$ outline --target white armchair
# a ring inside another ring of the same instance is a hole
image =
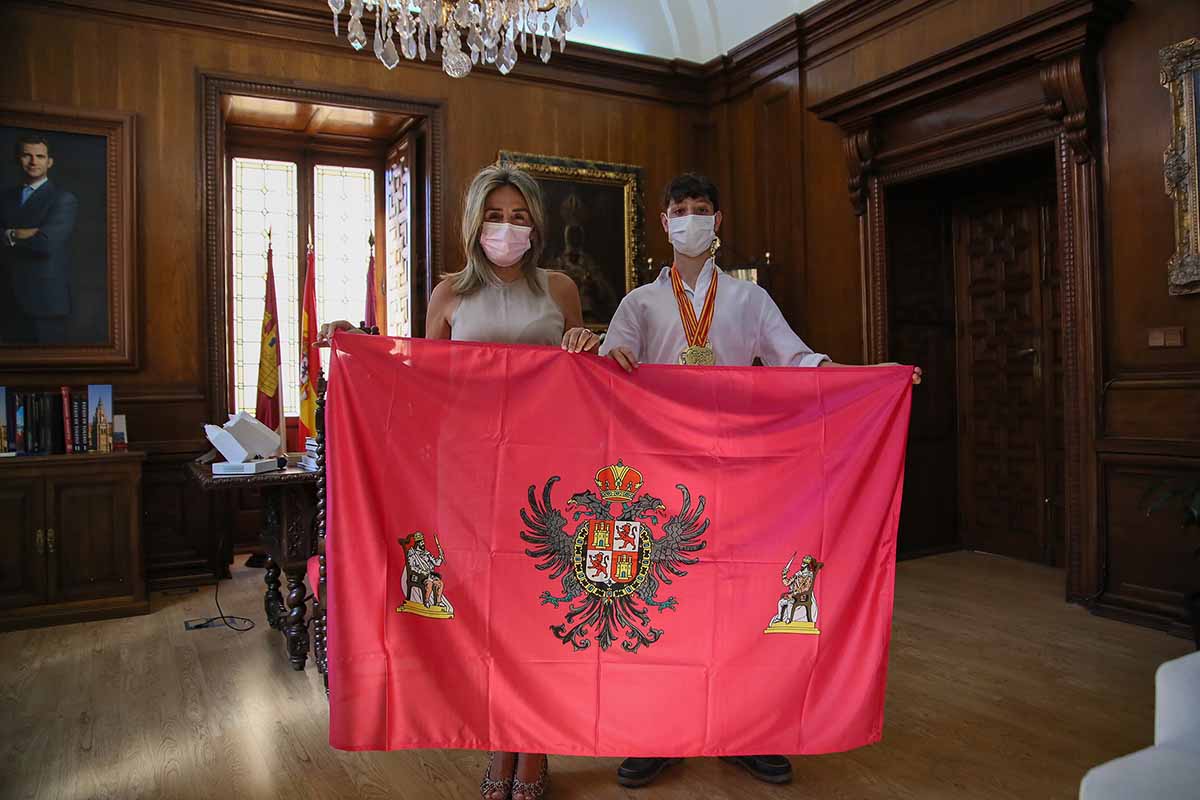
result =
[[[1131,800],[1144,798],[1158,800],[1197,800],[1200,796],[1200,651],[1159,665],[1156,675],[1155,723],[1155,742],[1152,746],[1093,768],[1082,779],[1079,800]]]

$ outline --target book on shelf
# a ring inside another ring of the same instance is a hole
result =
[[[43,393],[45,410],[46,444],[46,454],[65,454],[65,431],[63,427],[64,415],[61,391],[49,391]]]
[[[76,453],[74,445],[74,433],[71,418],[72,411],[71,406],[70,387],[66,386],[60,387],[61,403],[61,417],[63,425],[63,432],[64,440],[63,452],[68,453]]]
[[[0,453],[8,454],[14,451],[13,442],[11,438],[12,428],[12,422],[10,412],[10,406],[8,400],[8,395],[6,387],[0,385]]]
[[[26,441],[27,415],[25,405],[25,394],[22,392],[14,392],[14,431],[15,451],[19,453],[27,452]]]
[[[108,453],[112,451],[112,412],[113,406],[111,385],[87,385],[87,413],[86,424],[90,432],[89,442],[91,450],[101,453]]]
[[[113,447],[115,451],[126,451],[128,446],[126,422],[126,418],[124,414],[115,414],[113,417]]]
[[[319,469],[317,462],[316,457],[308,454],[305,454],[297,463],[298,467],[307,471],[314,472]]]
[[[81,392],[76,392],[74,396],[75,409],[76,409],[77,444],[79,453],[87,453],[90,449],[90,437],[88,427],[86,423],[87,413],[87,399],[85,394]]]
[[[96,452],[109,453],[119,449],[128,449],[124,415],[113,415],[112,385],[89,385],[86,390],[73,391],[72,387],[63,385],[56,390],[21,390],[0,386],[0,454],[42,455]]]

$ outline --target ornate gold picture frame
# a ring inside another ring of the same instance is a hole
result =
[[[1197,129],[1200,122],[1200,39],[1193,38],[1161,50],[1161,83],[1170,92],[1172,107],[1172,139],[1164,155],[1164,172],[1167,192],[1175,200],[1176,251],[1168,265],[1168,290],[1171,295],[1200,294],[1200,154]]]
[[[643,250],[642,168],[631,165],[500,151],[498,163],[517,167],[529,173],[538,181],[544,195],[547,237],[542,267],[568,273],[579,287],[585,324],[596,331],[606,328],[622,297],[638,285],[637,270]]]

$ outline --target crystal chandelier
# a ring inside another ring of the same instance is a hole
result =
[[[399,64],[401,55],[410,60],[419,57],[423,61],[441,45],[443,71],[452,77],[464,77],[481,61],[495,65],[501,74],[507,74],[516,63],[518,42],[522,53],[528,53],[530,45],[545,64],[550,60],[553,40],[557,42],[561,52],[565,47],[567,33],[586,22],[585,0],[349,0],[348,40],[355,49],[362,50],[368,42],[363,17],[373,11],[375,19],[373,43],[376,56],[390,70]],[[335,36],[339,34],[339,16],[346,6],[346,0],[328,0],[334,19]]]

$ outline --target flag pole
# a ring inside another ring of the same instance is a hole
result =
[[[370,232],[368,237],[369,257],[367,276],[367,290],[364,314],[364,329],[369,331],[378,326],[375,269],[375,240],[374,233]]]

